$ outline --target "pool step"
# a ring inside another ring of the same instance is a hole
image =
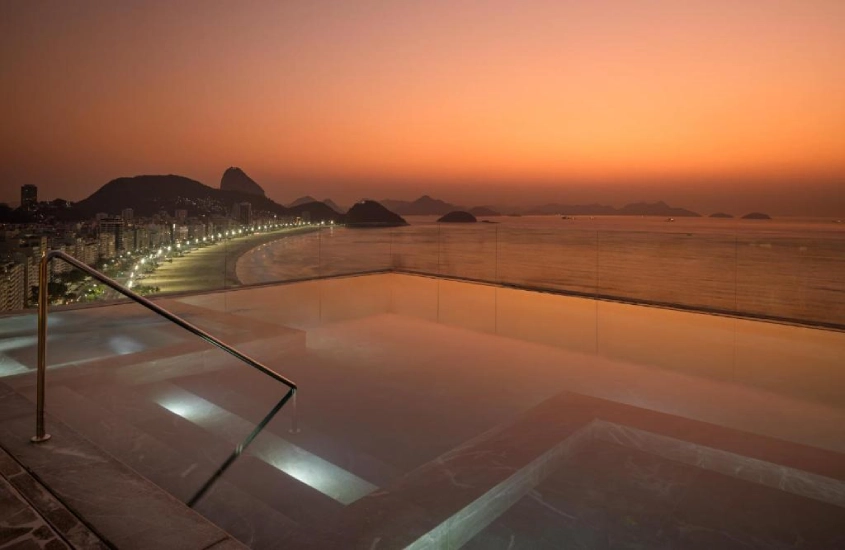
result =
[[[272,433],[350,472],[376,486],[387,486],[403,475],[399,469],[346,442],[330,437],[308,422],[308,412],[311,402],[309,393],[301,390],[297,395],[301,412],[299,422],[301,429],[297,434],[290,434],[293,411],[292,404],[287,405],[267,427],[267,434]],[[171,382],[199,396],[214,402],[235,414],[254,423],[260,421],[267,412],[268,408],[280,398],[286,388],[280,384],[268,384],[262,377],[246,376],[235,370],[221,370],[175,378]]]

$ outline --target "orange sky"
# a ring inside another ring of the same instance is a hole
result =
[[[0,5],[0,102],[4,107],[0,156],[1,200],[16,202],[20,184],[37,183],[45,197],[83,198],[114,177],[144,173],[179,173],[215,186],[226,166],[240,165],[282,203],[306,193],[347,202],[362,196],[408,198],[429,190],[453,201],[488,202],[522,193],[541,200],[622,202],[663,198],[691,207],[730,202],[731,194],[777,190],[778,196],[801,195],[809,208],[845,204],[845,0],[717,0],[379,1],[227,2],[199,1],[45,2],[9,0]]]

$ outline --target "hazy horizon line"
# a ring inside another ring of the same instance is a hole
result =
[[[330,199],[339,205],[348,206],[362,199],[413,201],[426,195],[456,206],[523,209],[551,204],[574,206],[596,204],[618,208],[628,204],[662,202],[702,214],[724,212],[740,215],[754,211],[763,211],[781,216],[800,217],[845,217],[845,176],[814,177],[810,182],[786,178],[776,181],[766,178],[721,178],[671,179],[676,185],[667,187],[664,179],[635,178],[624,180],[592,180],[559,178],[556,184],[529,180],[510,181],[455,178],[451,180],[423,180],[419,178],[341,178],[291,176],[258,172],[249,175],[265,192],[265,196],[283,206],[305,196],[311,196],[320,201]],[[111,181],[145,175],[172,175],[188,178],[214,189],[219,189],[218,177],[210,175],[219,171],[206,170],[200,177],[187,176],[177,171],[160,172],[148,171],[132,176],[112,177],[81,198],[62,196],[54,191],[54,185],[37,183],[42,200],[62,199],[78,202],[90,196]],[[20,205],[20,200],[1,201],[13,208]],[[13,192],[18,200],[20,186],[16,186]],[[84,178],[74,178],[81,184]],[[273,197],[288,196],[284,200]]]

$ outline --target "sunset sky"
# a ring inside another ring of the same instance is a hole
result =
[[[624,202],[659,199],[702,211],[760,209],[787,214],[845,215],[845,0],[563,0],[411,1],[391,0],[225,1],[5,1],[0,4],[0,101],[4,113],[0,131],[0,201],[17,203],[20,184],[38,184],[43,198],[82,199],[116,176],[175,172],[216,187],[225,168],[239,165],[281,203],[306,194],[347,203],[362,197],[410,199],[425,193],[460,203]]]

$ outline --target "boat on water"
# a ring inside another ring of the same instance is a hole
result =
[[[671,217],[664,220],[667,222],[675,222],[675,219]]]

